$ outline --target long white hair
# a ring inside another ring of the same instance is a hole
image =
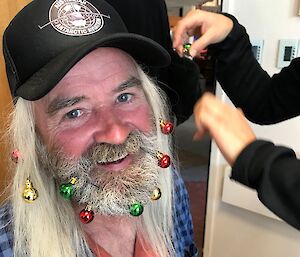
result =
[[[11,189],[11,201],[13,210],[14,256],[21,257],[39,257],[92,256],[84,237],[80,222],[70,203],[65,201],[59,194],[56,182],[52,176],[40,167],[36,151],[37,136],[35,130],[35,122],[32,102],[19,98],[13,111],[9,133],[14,148],[19,150],[22,156],[14,168],[14,176]],[[147,205],[140,219],[143,229],[142,234],[146,236],[147,242],[160,257],[175,256],[174,248],[172,243],[173,229],[172,213],[173,197],[173,188],[172,173],[175,169],[170,167],[160,172],[159,181],[163,195],[158,201],[154,201]],[[156,125],[158,145],[160,151],[169,155],[173,161],[173,168],[176,164],[171,149],[171,136],[163,135],[160,130],[159,118],[169,119],[169,111],[165,95],[148,77],[137,65],[138,72],[148,101],[152,109]],[[22,196],[26,181],[29,177],[39,195],[38,199],[32,203],[26,203]]]

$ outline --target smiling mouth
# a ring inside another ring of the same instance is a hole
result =
[[[97,161],[97,164],[100,165],[108,165],[121,163],[128,155],[126,155],[126,156],[121,158],[117,160],[105,162]]]

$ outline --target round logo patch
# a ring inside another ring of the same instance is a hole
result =
[[[54,29],[63,34],[73,36],[82,36],[92,34],[97,32],[103,27],[104,23],[102,15],[92,4],[87,1],[83,0],[56,0],[52,5],[49,11],[49,20]]]

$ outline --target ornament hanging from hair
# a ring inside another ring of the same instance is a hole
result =
[[[156,156],[158,160],[158,165],[162,168],[167,168],[169,167],[171,163],[171,159],[170,158],[167,154],[164,154],[158,151],[156,155]]]
[[[91,206],[89,205],[88,205],[84,208],[86,209],[81,210],[81,211],[79,215],[80,221],[85,224],[87,224],[93,221],[94,217],[94,213]]]
[[[140,216],[143,212],[144,208],[142,204],[138,202],[134,203],[130,206],[130,214],[133,216]]]
[[[16,150],[12,151],[11,156],[11,160],[16,163],[18,163],[21,158],[21,154],[19,150],[15,149]]]
[[[156,200],[160,199],[161,195],[161,191],[160,188],[156,187],[153,191],[151,197],[152,200]]]
[[[159,120],[160,124],[161,130],[163,134],[171,134],[173,130],[174,127],[172,123],[168,121],[162,120],[164,119],[161,119]]]
[[[28,203],[32,203],[34,201],[38,198],[38,191],[34,188],[32,183],[29,178],[28,178],[25,183],[25,188],[23,192],[23,196],[24,200]]]
[[[72,198],[75,193],[75,185],[77,181],[77,178],[73,177],[71,178],[69,183],[64,183],[60,185],[59,191],[62,196],[66,199],[68,199],[68,200]]]

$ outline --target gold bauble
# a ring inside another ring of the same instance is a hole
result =
[[[32,203],[33,201],[37,199],[38,196],[38,192],[37,191],[33,186],[30,180],[28,179],[27,179],[25,184],[25,188],[23,192],[23,196],[24,200],[28,203]]]
[[[26,202],[31,203],[35,200],[36,200],[38,196],[37,193],[35,189],[25,189],[23,193],[23,197]]]
[[[161,196],[161,192],[160,187],[159,189],[158,187],[154,189],[152,193],[151,198],[153,200],[158,200]]]

